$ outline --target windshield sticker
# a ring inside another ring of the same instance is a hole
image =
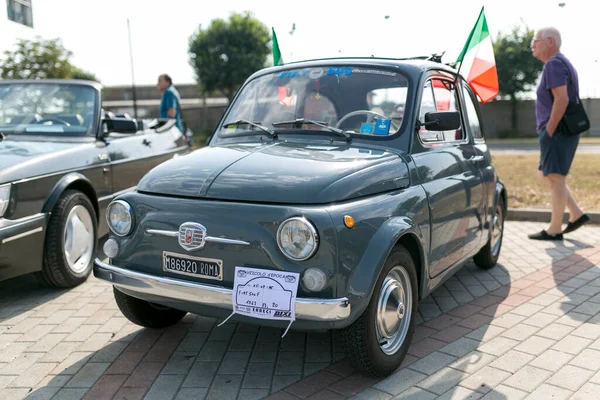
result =
[[[317,79],[323,76],[324,72],[325,71],[321,68],[315,68],[317,69],[312,69],[309,73],[309,78],[313,79]]]
[[[376,119],[375,134],[378,135],[388,135],[390,130],[391,120],[387,119]]]
[[[360,133],[365,133],[372,134],[374,133],[375,125],[374,123],[363,123],[361,124]]]
[[[379,75],[394,76],[398,75],[396,74],[398,73],[387,71],[378,70],[370,69],[353,69],[353,73],[375,74]]]
[[[353,72],[353,68],[351,67],[329,67],[327,74],[330,75],[351,75]]]
[[[280,79],[283,78],[302,77],[306,76],[309,72],[309,70],[304,70],[300,71],[290,71],[282,72],[279,77]]]

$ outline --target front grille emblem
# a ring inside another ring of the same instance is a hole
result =
[[[205,242],[207,230],[203,225],[197,223],[191,222],[185,222],[179,227],[178,240],[179,243],[182,248],[188,251],[192,251],[201,249],[205,246]]]

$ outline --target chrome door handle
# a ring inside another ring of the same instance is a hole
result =
[[[477,156],[473,156],[468,159],[468,161],[473,162],[477,162],[482,161],[484,160],[484,156],[479,155]]]

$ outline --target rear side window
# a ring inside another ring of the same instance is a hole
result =
[[[466,119],[470,129],[472,136],[476,139],[482,139],[483,137],[481,129],[481,123],[473,99],[473,97],[468,89],[463,85],[463,95],[465,104],[466,112]]]

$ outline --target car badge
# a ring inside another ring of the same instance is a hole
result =
[[[186,228],[185,233],[185,243],[189,245],[190,244],[192,243],[193,237],[193,230],[189,228]]]
[[[179,226],[178,239],[179,245],[184,249],[188,251],[201,250],[205,245],[205,240],[207,231],[205,227],[199,223],[191,222],[186,222]]]

